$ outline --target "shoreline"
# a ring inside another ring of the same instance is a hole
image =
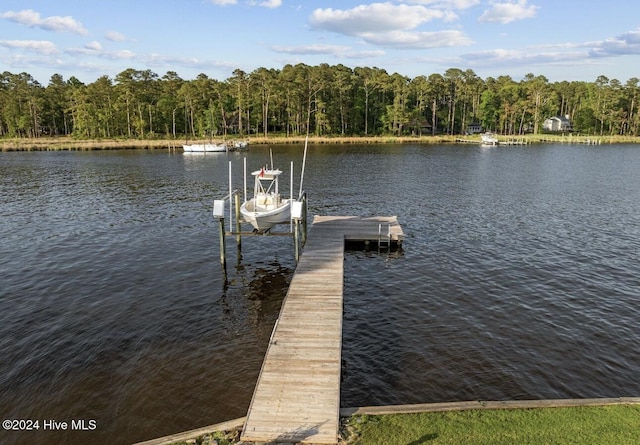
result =
[[[44,137],[42,138],[22,138],[0,139],[0,151],[4,152],[15,151],[77,151],[131,149],[143,149],[152,150],[157,149],[182,150],[182,146],[186,141],[174,139],[123,139],[115,138],[77,139],[70,137]],[[473,144],[481,144],[479,135],[464,136],[448,135],[442,135],[430,136],[371,136],[331,137],[313,136],[309,137],[309,143],[314,145],[333,144],[401,144],[413,143],[422,144],[454,144],[458,143]],[[524,145],[534,143],[588,144],[593,145],[627,143],[640,144],[640,137],[620,136],[594,136],[538,134],[540,135],[508,136],[498,136],[500,145]],[[229,138],[249,141],[249,145],[268,145],[304,144],[306,136],[268,136],[270,137]],[[190,140],[189,143],[211,143],[206,140]]]
[[[367,416],[394,415],[475,410],[504,410],[591,407],[640,405],[640,397],[615,397],[611,398],[559,399],[520,400],[502,401],[476,401],[448,402],[406,405],[374,406],[340,409],[341,425],[341,430],[346,427],[345,421],[351,417],[360,415]],[[201,443],[204,436],[210,436],[215,433],[223,433],[229,437],[233,436],[238,437],[247,417],[242,417],[224,422],[136,443],[132,445],[167,445],[187,443]],[[339,440],[338,444],[346,444],[350,441]],[[241,443],[238,439],[230,443]]]

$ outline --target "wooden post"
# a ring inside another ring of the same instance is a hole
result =
[[[226,268],[226,254],[225,237],[226,239],[225,233],[224,218],[218,218],[219,224],[220,251],[220,260],[222,265]]]
[[[296,263],[299,261],[300,254],[299,249],[300,251],[299,230],[299,224],[300,224],[298,219],[295,219],[294,224],[294,255]]]
[[[302,241],[301,239],[303,247],[306,243],[307,235],[307,199],[306,192],[303,196],[302,213],[302,237],[301,235]]]
[[[238,250],[240,250],[241,246],[241,238],[240,209],[240,198],[239,193],[235,193],[234,197],[235,207],[235,217],[236,221],[235,225],[236,231],[236,239]]]

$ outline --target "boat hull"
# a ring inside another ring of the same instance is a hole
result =
[[[290,200],[283,200],[277,205],[273,204],[265,206],[260,205],[256,205],[256,198],[253,198],[241,205],[240,212],[244,220],[252,225],[257,232],[264,232],[270,229],[277,224],[289,222],[291,217],[291,211]],[[258,197],[258,202],[261,200]]]
[[[186,144],[182,146],[185,153],[198,153],[219,152],[227,152],[227,147],[222,144]]]

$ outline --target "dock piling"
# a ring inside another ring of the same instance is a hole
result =
[[[220,238],[220,260],[222,265],[226,270],[226,253],[225,238],[224,218],[218,218],[219,224]]]
[[[241,248],[241,238],[240,231],[241,233],[240,210],[240,198],[239,193],[235,193],[234,197],[235,207],[235,225],[237,234],[236,235],[236,240],[239,252]]]

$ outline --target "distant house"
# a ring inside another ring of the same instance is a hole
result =
[[[432,134],[432,125],[427,121],[423,119],[413,119],[409,122],[408,126],[411,130],[412,135],[419,134],[417,135],[428,134]]]
[[[546,119],[543,124],[543,130],[547,131],[556,132],[565,132],[573,130],[572,125],[568,117],[568,116],[555,116]]]
[[[468,125],[467,124],[466,134],[470,135],[480,133],[482,132],[482,126],[480,122],[475,121]]]

